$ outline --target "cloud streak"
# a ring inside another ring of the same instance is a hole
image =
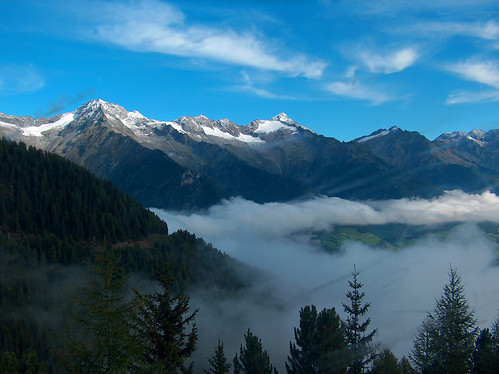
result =
[[[265,89],[261,88],[255,86],[255,84],[250,76],[246,71],[242,71],[241,74],[243,83],[240,85],[230,87],[228,88],[232,90],[246,92],[252,95],[261,97],[269,99],[288,100],[296,100],[296,98],[289,96],[276,94]]]
[[[485,102],[492,102],[499,101],[499,91],[472,92],[463,91],[461,92],[455,92],[450,94],[446,100],[446,104],[460,104],[467,103],[469,104]]]
[[[302,54],[289,52],[286,57],[263,38],[250,31],[239,33],[231,29],[225,29],[202,25],[191,25],[186,22],[184,14],[176,8],[168,4],[151,0],[143,2],[128,4],[113,4],[108,7],[109,19],[104,18],[96,30],[95,38],[133,50],[143,52],[155,52],[177,56],[203,58],[214,61],[266,70],[281,72],[294,76],[304,76],[308,78],[320,78],[327,64],[321,60],[308,57]]]
[[[287,235],[308,230],[324,230],[336,225],[373,225],[395,223],[418,225],[475,221],[473,222],[487,221],[499,223],[499,197],[489,192],[485,192],[481,194],[467,194],[458,190],[449,192],[441,197],[430,200],[422,199],[403,199],[363,202],[350,201],[335,197],[318,197],[310,200],[294,203],[275,203],[259,204],[239,198],[235,198],[224,202],[209,209],[207,214],[175,215],[176,221],[180,220],[182,226],[187,225],[195,232],[223,232],[228,235],[232,232],[237,231],[239,227],[251,227],[259,232],[260,236],[272,237],[278,235]]]
[[[447,104],[470,103],[493,101],[499,101],[499,62],[496,60],[486,60],[470,59],[465,61],[454,64],[447,65],[446,70],[457,75],[462,79],[482,84],[493,88],[494,89],[483,92],[470,92],[464,91],[450,94],[446,102]]]
[[[499,40],[499,24],[493,20],[490,20],[486,22],[464,23],[466,22],[438,22],[434,21],[430,22],[420,22],[414,25],[405,28],[406,31],[410,31],[418,34],[427,36],[434,35],[440,35],[445,37],[462,36],[470,36],[486,40]]]
[[[499,72],[498,61],[494,60],[482,61],[472,59],[447,66],[448,71],[455,73],[463,79],[491,86],[495,88],[499,88]]]
[[[364,66],[367,67],[370,72],[375,73],[389,74],[399,72],[409,67],[415,63],[419,57],[418,52],[413,48],[405,48],[389,53],[379,53],[369,50],[362,50],[357,52],[357,57]]]
[[[331,82],[325,85],[325,90],[330,93],[336,96],[349,98],[353,99],[370,101],[374,105],[378,105],[388,101],[396,100],[395,98],[376,88],[364,85],[355,79],[352,79],[348,81],[339,81]]]

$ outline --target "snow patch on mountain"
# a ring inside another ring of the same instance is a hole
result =
[[[173,122],[163,122],[154,120],[153,122],[158,125],[156,126],[159,127],[162,125],[165,125],[170,126],[176,130],[178,132],[183,134],[187,134],[187,133],[182,127],[182,126],[177,123]]]
[[[445,133],[435,139],[436,142],[441,143],[456,143],[462,140],[462,139],[466,139],[472,141],[481,146],[482,146],[486,143],[487,133],[480,129],[475,129],[467,133],[462,131],[456,131],[448,133]]]
[[[456,142],[462,139],[468,135],[465,132],[461,131],[453,131],[455,132],[445,133],[436,138],[435,141],[444,143],[453,142],[451,143]]]
[[[73,121],[75,117],[73,112],[67,113],[62,115],[58,120],[52,123],[48,123],[37,126],[32,126],[21,128],[24,136],[44,137],[42,133],[50,130],[61,129]]]
[[[396,127],[398,126],[394,126],[387,130],[379,130],[368,136],[362,137],[358,139],[357,138],[357,142],[362,143],[376,138],[385,136],[393,132],[400,131],[400,128]]]
[[[362,143],[372,139],[388,135],[391,132],[388,130],[384,130],[377,134],[369,136],[364,137],[358,140],[359,143]]]
[[[148,120],[148,119],[140,113],[136,110],[132,112],[127,112],[127,114],[125,118],[121,119],[122,123],[126,126],[132,129],[136,128],[138,124],[149,121]]]
[[[247,143],[261,143],[265,142],[262,139],[254,137],[250,135],[243,134],[239,134],[237,137],[232,135],[217,128],[203,127],[203,132],[207,135],[213,136],[229,140],[233,140],[240,141]]]
[[[477,140],[482,140],[485,138],[486,134],[486,132],[480,129],[474,129],[468,133],[469,136]]]
[[[292,119],[288,117],[286,113],[280,113],[272,118],[271,121],[278,121],[285,124],[289,125],[295,128],[299,128],[303,130],[308,131],[314,134],[316,134],[316,133],[308,128],[297,123]]]
[[[18,128],[20,127],[14,124],[4,122],[0,121],[0,126],[12,128]]]
[[[275,132],[282,129],[287,129],[295,133],[297,132],[297,129],[284,123],[279,120],[257,120],[258,128],[253,132],[257,133],[261,133],[266,134],[270,133]]]

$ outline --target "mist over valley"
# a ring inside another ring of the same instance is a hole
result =
[[[442,292],[450,266],[456,268],[462,276],[467,296],[481,327],[488,327],[497,318],[499,299],[496,291],[499,280],[499,248],[497,238],[499,227],[499,197],[489,192],[478,194],[467,194],[460,191],[450,191],[440,197],[432,199],[404,199],[369,201],[352,201],[331,197],[321,197],[290,203],[275,203],[259,204],[239,198],[227,200],[201,213],[186,213],[153,209],[158,216],[168,222],[171,230],[186,229],[203,238],[231,256],[267,274],[248,293],[214,303],[209,289],[191,291],[193,303],[201,308],[199,315],[201,338],[213,341],[220,335],[225,341],[229,357],[237,352],[243,332],[249,327],[262,339],[276,365],[284,362],[290,350],[282,341],[293,341],[293,327],[298,326],[298,312],[301,307],[312,304],[320,308],[335,308],[343,316],[342,303],[346,302],[346,294],[354,264],[359,272],[359,279],[363,283],[367,302],[372,304],[369,312],[373,328],[378,328],[377,340],[386,348],[391,349],[398,357],[407,356],[412,349],[413,339],[422,321]],[[369,226],[397,224],[400,236],[420,225],[426,228],[414,243],[398,248],[368,246],[361,241],[345,241],[338,250],[331,253],[316,239],[316,233],[323,231],[334,232],[336,226],[353,225],[369,233]],[[487,229],[480,228],[480,223],[488,223]],[[210,354],[201,350],[201,356]]]

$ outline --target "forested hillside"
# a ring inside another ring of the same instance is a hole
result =
[[[237,289],[245,285],[234,270],[241,265],[202,240],[183,230],[169,235],[167,225],[151,212],[116,188],[111,182],[98,179],[91,173],[56,155],[2,139],[0,145],[0,266],[0,352],[10,351],[21,357],[33,351],[50,371],[54,369],[54,356],[60,341],[57,330],[68,317],[71,308],[68,292],[75,282],[88,273],[88,266],[97,251],[117,250],[128,273],[141,273],[146,279],[155,276],[168,263],[179,286],[209,283],[228,289]]]

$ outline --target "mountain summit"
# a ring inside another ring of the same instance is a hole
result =
[[[498,192],[499,178],[499,130],[444,134],[432,142],[419,133],[406,131],[394,126],[387,130],[381,129],[371,134],[346,143],[317,134],[281,113],[268,120],[256,120],[241,127],[228,119],[212,120],[202,115],[191,117],[185,116],[172,121],[161,121],[147,118],[137,111],[130,112],[120,106],[99,99],[90,101],[73,111],[48,118],[37,119],[0,114],[0,135],[18,141],[59,154],[113,181],[126,192],[148,206],[181,209],[209,206],[224,198],[239,196],[259,202],[284,201],[310,194],[322,194],[347,198],[364,199],[396,198],[408,196],[435,196],[445,189],[461,189],[470,193],[487,189]]]

